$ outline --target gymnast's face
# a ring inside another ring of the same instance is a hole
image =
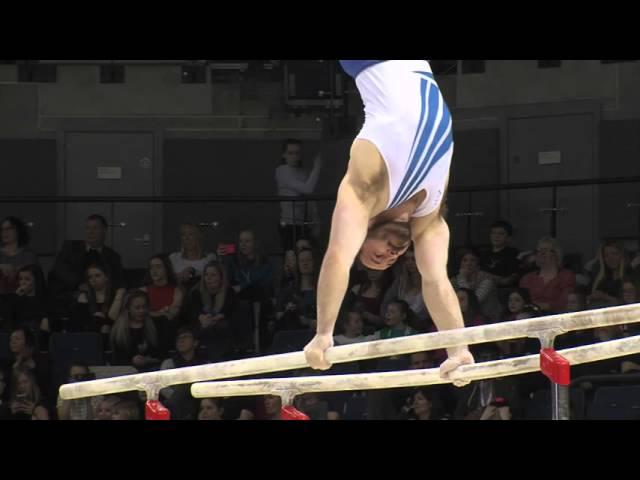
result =
[[[369,230],[369,234],[362,247],[359,256],[360,261],[366,268],[374,270],[385,270],[391,267],[397,260],[401,256],[406,252],[410,245],[410,231],[408,223],[394,222],[389,222],[377,226]]]

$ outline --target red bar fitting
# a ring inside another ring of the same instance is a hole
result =
[[[555,384],[566,386],[570,384],[570,364],[568,360],[558,353],[552,348],[545,348],[540,350],[540,366],[542,373],[550,379]]]
[[[147,400],[145,407],[145,416],[146,420],[170,420],[170,412],[167,408],[163,406],[161,402],[157,400]]]
[[[291,406],[284,406],[281,410],[281,419],[284,420],[303,421],[307,421],[311,419],[307,415]]]

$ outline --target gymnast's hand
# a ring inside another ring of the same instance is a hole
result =
[[[320,370],[327,370],[332,366],[325,358],[325,351],[333,346],[333,335],[321,335],[317,334],[304,349],[305,356],[308,363],[313,369]]]
[[[450,373],[456,370],[459,366],[469,364],[475,363],[474,359],[468,348],[464,347],[452,352],[450,349],[448,359],[441,364],[440,369],[440,376],[444,379],[450,379]],[[467,385],[470,381],[456,380],[452,383],[456,386],[461,387]]]

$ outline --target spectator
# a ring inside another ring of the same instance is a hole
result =
[[[548,237],[543,237],[538,241],[536,253],[536,263],[538,270],[527,274],[520,280],[520,287],[528,289],[533,303],[537,305],[543,312],[560,312],[566,309],[569,293],[575,290],[576,281],[574,272],[562,268],[562,252],[559,245],[555,239]]]
[[[162,254],[151,257],[149,264],[149,270],[145,282],[145,286],[140,289],[147,294],[149,299],[149,311],[158,331],[162,347],[166,347],[172,342],[179,327],[179,318],[183,302],[183,293],[177,282],[177,279],[168,257]]]
[[[17,273],[18,286],[11,300],[12,320],[13,325],[26,327],[36,334],[41,345],[47,345],[50,328],[47,313],[46,296],[44,278],[42,271],[38,265],[27,265],[20,268]]]
[[[473,290],[466,288],[457,288],[455,289],[463,316],[465,326],[469,327],[483,325],[487,323],[486,318],[481,314],[478,298]]]
[[[385,324],[385,321],[381,315],[384,297],[391,283],[391,270],[376,270],[366,269],[366,279],[360,283],[353,286],[347,301],[348,305],[362,310],[365,323],[365,332],[369,333]]]
[[[160,350],[157,330],[152,319],[149,314],[148,298],[145,292],[138,290],[133,290],[125,299],[124,307],[118,319],[114,324],[110,334],[110,338],[113,354],[112,365],[132,365],[140,371],[147,371],[155,369],[160,362]]]
[[[212,261],[204,267],[204,272],[198,285],[191,289],[189,307],[190,312],[189,318],[197,333],[200,341],[206,345],[215,343],[227,353],[233,349],[233,339],[231,326],[232,316],[236,305],[235,292],[228,285],[227,276],[223,265],[216,261]]]
[[[141,410],[138,402],[129,398],[123,397],[114,403],[112,409],[112,420],[126,420],[130,421],[137,420],[142,420],[141,414]]]
[[[113,324],[119,317],[126,289],[120,288],[114,289],[107,266],[92,263],[86,270],[87,290],[79,293],[73,309],[69,331],[74,332],[98,332],[108,336]]]
[[[521,288],[515,288],[509,293],[508,300],[506,321],[514,321],[522,313],[533,307],[531,304],[531,299],[528,290]]]
[[[94,420],[112,420],[113,412],[113,407],[117,400],[117,396],[104,396],[99,398],[97,404],[95,416]]]
[[[591,294],[588,299],[589,303],[598,302],[618,303],[622,296],[622,283],[629,268],[626,263],[625,256],[626,256],[624,248],[620,243],[612,241],[605,241],[599,250],[597,265],[592,273],[595,277],[592,283],[591,290]]]
[[[336,345],[344,345],[369,341],[374,339],[376,335],[363,336],[363,329],[364,325],[362,312],[358,310],[351,310],[343,314],[341,324],[343,333],[339,335],[334,336],[334,341]]]
[[[422,292],[422,279],[420,273],[417,268],[413,247],[410,247],[403,256],[398,273],[390,287],[386,292],[383,302],[382,311],[386,311],[387,303],[396,298],[403,300],[410,306],[410,318],[409,322],[416,330],[424,332],[428,331],[428,324],[429,314],[425,304]]]
[[[10,404],[11,420],[49,420],[49,413],[47,408],[40,388],[31,369],[24,366],[14,369],[13,373]]]
[[[317,393],[306,393],[295,398],[296,409],[308,416],[310,420],[339,420],[340,414],[325,397]]]
[[[306,328],[314,329],[316,320],[316,296],[317,274],[316,263],[311,250],[303,250],[298,254],[297,261],[296,279],[293,286],[283,291],[280,298],[276,318],[280,330],[292,330]]]
[[[481,313],[488,318],[490,323],[497,321],[502,316],[502,307],[498,298],[496,285],[491,274],[481,270],[479,266],[479,259],[477,253],[470,249],[465,249],[461,252],[459,272],[451,281],[454,288],[465,288],[473,291],[478,299]]]
[[[197,420],[223,420],[224,410],[221,399],[215,398],[204,398],[200,400],[199,412],[198,410]]]
[[[270,295],[273,278],[272,268],[268,261],[257,252],[255,236],[252,230],[243,230],[239,236],[239,252],[225,259],[229,272],[230,284],[240,299],[247,300],[254,302],[260,302],[264,306],[267,302]],[[219,252],[223,255],[227,252]]]
[[[209,263],[216,260],[216,255],[205,251],[203,244],[203,236],[201,230],[197,225],[187,223],[180,226],[180,251],[172,253],[169,257],[174,271],[176,274],[179,284],[188,289],[194,285],[201,277],[204,267]]]
[[[28,228],[22,220],[16,217],[8,216],[0,224],[0,294],[12,293],[18,288],[17,281],[17,273],[20,268],[27,265],[38,265],[38,261],[35,253],[30,249],[29,245],[30,237]]]
[[[14,371],[21,368],[26,368],[32,371],[36,377],[38,383],[42,390],[47,391],[50,384],[50,372],[46,362],[40,361],[38,354],[36,337],[30,329],[23,327],[17,327],[11,333],[9,340],[9,351],[13,357],[9,366]]]
[[[281,420],[282,401],[280,397],[275,395],[267,395],[263,397],[264,411],[263,418],[259,418],[262,420]]]
[[[175,344],[176,352],[172,357],[163,361],[160,367],[161,370],[180,368],[204,364],[206,360],[202,358],[198,351],[198,343],[194,330],[188,327],[183,327],[178,330]],[[171,411],[171,418],[175,420],[186,420],[193,419],[193,405],[195,401],[190,392],[190,385],[184,384],[170,387],[161,390],[161,394],[164,405]]]
[[[313,250],[312,244],[310,240],[305,238],[301,238],[296,241],[295,250],[286,250],[284,257],[283,274],[280,283],[280,287],[284,289],[291,287],[295,284],[297,276],[297,255],[304,250]]]
[[[322,162],[320,154],[315,158],[313,168],[308,176],[302,166],[301,158],[302,142],[294,139],[287,139],[283,144],[282,158],[283,162],[276,170],[275,177],[279,196],[299,198],[304,195],[309,195],[314,192],[320,173]],[[289,202],[281,202],[280,226],[279,227],[283,251],[292,250],[296,240],[307,236],[311,233],[308,227],[309,223],[317,222],[315,203],[300,201],[293,201]]]
[[[490,226],[490,239],[491,247],[482,253],[480,257],[480,265],[481,269],[493,275],[495,283],[499,287],[511,286],[515,284],[517,280],[519,267],[518,257],[519,253],[517,249],[509,245],[513,230],[512,225],[505,221],[497,221]]]
[[[7,387],[10,382],[10,376],[4,368],[0,368],[0,420],[8,420],[11,418],[11,414],[9,398],[9,389]]]
[[[94,214],[87,217],[86,228],[86,237],[84,241],[71,240],[65,242],[57,256],[53,269],[50,274],[49,286],[56,313],[66,315],[71,307],[74,293],[78,291],[87,291],[86,276],[87,267],[92,264],[106,265],[111,275],[111,282],[114,288],[120,288],[122,284],[122,264],[120,255],[105,244],[108,225],[106,219],[100,215]]]
[[[92,420],[95,418],[99,397],[93,397],[70,400],[64,400],[58,395],[57,408],[58,420]],[[67,382],[71,383],[92,380],[96,377],[90,371],[88,366],[80,362],[75,362],[70,367]]]
[[[425,388],[420,388],[415,390],[411,397],[412,401],[410,406],[406,414],[408,420],[434,420],[442,418],[437,397],[429,390]]]
[[[398,299],[392,301],[388,304],[384,321],[386,326],[377,332],[373,337],[375,339],[387,339],[413,335],[417,333],[412,327],[408,326],[407,321],[409,310],[407,303]]]

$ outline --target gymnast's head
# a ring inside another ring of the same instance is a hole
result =
[[[393,266],[399,257],[405,253],[411,244],[411,231],[409,223],[393,221],[388,221],[371,225],[358,257],[360,261],[366,268],[374,270],[385,270]]]

